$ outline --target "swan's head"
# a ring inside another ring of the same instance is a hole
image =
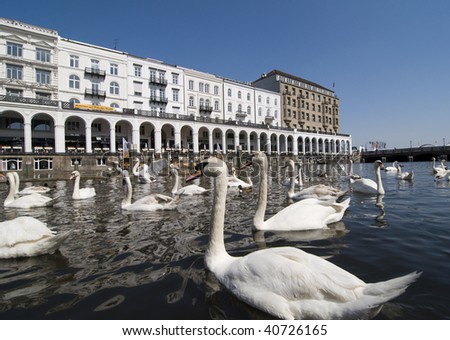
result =
[[[381,160],[376,160],[374,163],[375,170],[376,169],[381,168],[379,169],[384,169],[384,168],[383,164]]]
[[[78,177],[80,177],[80,172],[75,170],[75,171],[72,172],[70,178],[70,180],[72,180]]]
[[[194,180],[194,179],[204,175],[206,176],[217,177],[223,174],[224,176],[228,173],[228,169],[225,163],[221,159],[214,157],[210,157],[209,159],[196,165],[195,168],[195,172],[186,179],[186,183],[187,182]]]

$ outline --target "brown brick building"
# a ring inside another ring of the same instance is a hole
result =
[[[273,70],[268,73],[263,75],[251,85],[280,93],[281,97],[282,126],[305,131],[324,133],[339,133],[340,129],[340,120],[339,99],[333,91],[313,82],[304,79],[278,70]]]

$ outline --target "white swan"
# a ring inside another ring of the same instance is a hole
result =
[[[54,203],[54,199],[37,193],[22,196],[16,199],[15,197],[16,189],[16,184],[15,179],[13,173],[8,172],[6,175],[8,182],[10,186],[9,193],[4,202],[4,206],[10,208],[19,208],[28,209],[37,207],[41,207],[50,206]]]
[[[179,170],[175,165],[171,164],[170,165],[170,171],[171,175],[175,177],[174,185],[171,192],[174,195],[186,195],[190,196],[199,194],[203,194],[209,190],[195,184],[188,185],[181,188],[179,188],[179,179],[178,170]]]
[[[149,195],[137,200],[133,203],[131,202],[132,194],[132,187],[130,178],[127,170],[123,170],[123,179],[126,186],[126,195],[123,200],[120,207],[124,210],[135,211],[148,211],[167,210],[171,210],[176,209],[177,205],[177,199],[165,195],[159,194],[155,194]]]
[[[4,259],[35,256],[55,252],[71,233],[71,231],[59,234],[51,230],[42,222],[32,217],[22,216],[8,221],[0,222],[0,259]]]
[[[442,180],[446,178],[448,179],[446,180],[450,180],[449,174],[450,176],[450,170],[445,170],[435,174],[435,181]]]
[[[290,179],[290,188],[288,191],[288,197],[293,200],[296,201],[308,198],[313,198],[325,200],[332,200],[336,201],[338,198],[343,196],[346,192],[340,190],[336,188],[322,184],[314,185],[303,189],[298,192],[295,192],[295,180],[292,176]],[[294,170],[294,163],[291,159],[288,163],[288,167]],[[298,175],[301,176],[301,174]]]
[[[441,162],[439,167],[436,167],[436,163],[435,162],[436,160],[433,156],[432,161],[432,168],[433,174],[443,174],[445,172],[446,168],[444,164],[443,159]]]
[[[392,165],[393,166],[388,166],[383,169],[387,172],[393,172],[397,173],[397,169],[396,164],[398,164],[398,161],[394,161]]]
[[[286,186],[290,187],[291,185],[291,179],[293,176],[294,178],[294,185],[300,187],[304,184],[303,183],[301,176],[301,166],[299,166],[299,169],[298,174],[295,178],[293,175],[293,173],[295,169],[295,165],[294,161],[290,159],[286,164],[284,167],[285,171],[285,175],[284,173],[285,179],[280,183],[284,186]],[[288,178],[289,173],[291,174]]]
[[[142,166],[140,170],[139,169],[140,161],[138,157],[136,157],[135,160],[135,164],[132,170],[133,170],[133,175],[137,177],[138,178],[138,182],[143,183],[150,183],[156,181],[156,178],[152,177],[149,172],[149,168],[147,164],[142,164]]]
[[[17,172],[13,172],[14,178],[15,179],[16,191],[15,190],[16,195],[27,195],[36,193],[43,194],[48,193],[51,189],[47,186],[31,186],[27,187],[20,191],[19,192],[20,184],[20,178]]]
[[[96,194],[95,188],[90,187],[82,188],[80,190],[80,172],[76,170],[71,173],[70,180],[75,180],[73,193],[72,195],[72,199],[76,200],[87,199],[95,196]]]
[[[232,175],[227,177],[228,181],[228,188],[241,189],[253,188],[253,184],[250,178],[251,177],[247,177],[247,182],[240,179],[236,176],[236,170],[233,166],[232,169]]]
[[[414,172],[402,172],[401,170],[401,166],[398,162],[394,162],[397,170],[397,179],[404,180],[413,180],[414,176]]]
[[[253,162],[259,165],[260,177],[258,198],[257,207],[253,221],[253,227],[257,230],[272,230],[276,231],[287,230],[306,230],[327,228],[327,225],[341,220],[350,202],[350,198],[340,203],[322,201],[311,198],[297,202],[286,207],[273,216],[264,221],[267,203],[267,198],[268,182],[267,178],[268,164],[266,155],[262,152],[256,152],[253,158]]]
[[[415,272],[387,281],[375,283],[366,283],[352,274],[321,258],[294,247],[283,247],[262,249],[240,257],[233,257],[227,253],[224,242],[224,223],[227,193],[227,166],[220,160],[212,156],[203,170],[206,175],[214,177],[214,196],[208,246],[205,255],[205,265],[215,276],[221,284],[242,301],[256,308],[281,319],[325,319],[366,318],[373,317],[381,308],[382,304],[402,294],[408,286],[422,274]]]
[[[380,160],[374,162],[375,173],[376,175],[376,182],[371,179],[366,178],[362,178],[356,179],[350,178],[350,186],[353,191],[365,194],[378,195],[376,194],[384,195],[385,191],[382,183],[381,174],[380,170],[383,164]]]

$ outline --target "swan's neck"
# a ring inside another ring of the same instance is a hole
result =
[[[139,176],[138,168],[140,163],[138,159],[133,167],[132,172],[133,170],[133,175],[135,176]]]
[[[377,189],[378,194],[383,195],[385,194],[385,191],[382,183],[380,167],[377,167],[376,171]]]
[[[9,182],[10,186],[8,195],[5,200],[4,202],[4,206],[5,205],[12,203],[15,199],[15,196],[16,186],[14,178],[12,178]],[[8,179],[10,179],[9,177]]]
[[[210,270],[214,271],[214,267],[219,264],[220,261],[231,257],[226,251],[224,241],[224,221],[226,204],[227,184],[228,183],[225,172],[223,174],[215,178],[214,183],[214,189],[213,204],[210,228],[210,236],[207,250],[205,256],[205,261],[206,265]]]
[[[132,191],[132,187],[131,182],[129,177],[127,177],[125,178],[126,186],[126,194],[122,202],[122,206],[126,206],[131,204]]]
[[[174,193],[176,193],[178,190],[179,184],[179,180],[178,171],[174,169],[173,172],[175,178],[174,185],[171,192]]]
[[[303,186],[302,173],[301,166],[299,166],[298,176],[298,180],[299,186]]]
[[[291,197],[294,195],[295,189],[295,177],[293,176],[293,172],[294,170],[291,166],[289,167],[291,171],[290,174],[290,188],[288,192],[288,196]],[[289,175],[289,172],[288,173]]]
[[[14,175],[15,187],[15,194],[18,194],[19,193],[20,183],[20,179],[19,175],[15,172],[12,174]]]
[[[79,196],[80,186],[80,178],[81,177],[77,176],[75,178],[74,184],[74,188],[73,195],[74,197],[78,197]]]
[[[253,220],[255,229],[259,229],[263,227],[267,203],[267,162],[264,160],[260,167],[260,176],[259,191],[257,209],[255,213],[254,220]]]

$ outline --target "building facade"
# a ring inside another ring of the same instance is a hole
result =
[[[278,70],[273,70],[268,73],[264,73],[259,79],[253,82],[254,87],[259,87],[281,93],[282,127],[294,128],[310,132],[327,133],[340,133],[340,120],[339,99],[333,91],[313,82],[298,77]]]
[[[203,150],[212,152],[218,150],[224,152],[264,150],[270,153],[299,155],[314,154],[348,154],[351,149],[351,137],[333,130],[306,130],[291,126],[284,127],[285,97],[280,91],[237,81],[174,65],[60,37],[56,31],[22,23],[14,20],[0,18],[0,152],[4,155],[14,154],[43,155],[47,157],[77,153],[81,156],[113,154],[122,151],[124,141],[137,153],[150,152],[156,154],[169,150],[192,151],[195,155]],[[320,100],[330,97],[322,94]],[[10,161],[2,159],[4,165]]]

